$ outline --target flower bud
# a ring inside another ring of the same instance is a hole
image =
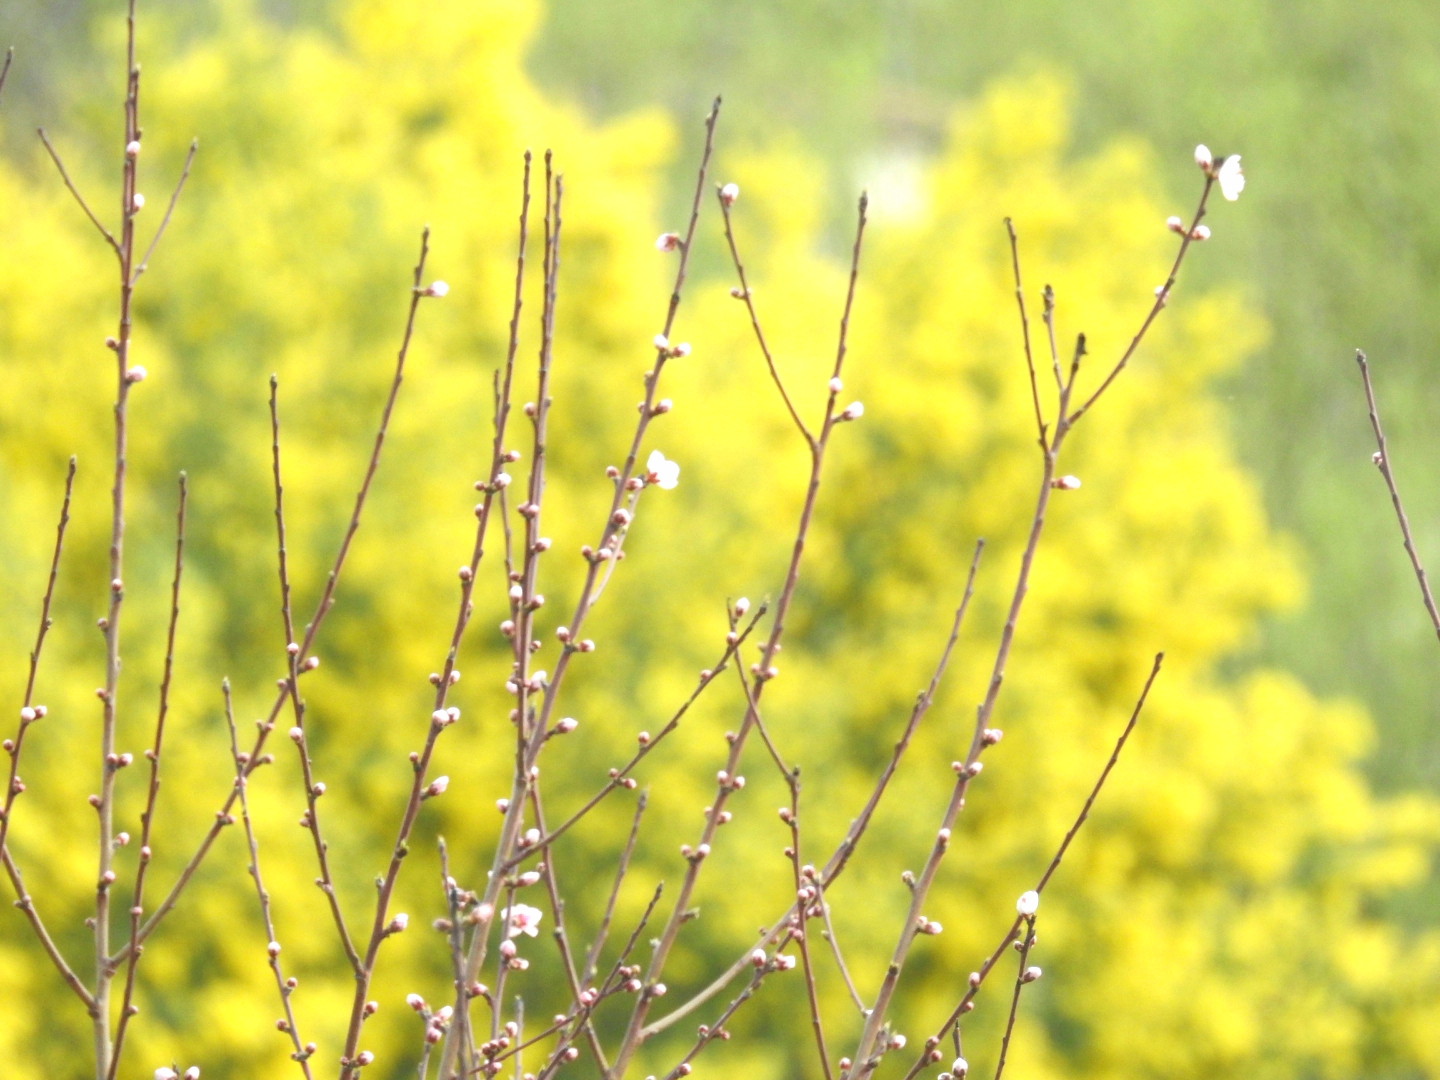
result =
[[[1029,890],[1021,894],[1016,903],[1017,913],[1028,918],[1034,916],[1038,910],[1040,899],[1039,893],[1034,890]]]
[[[659,235],[655,242],[655,246],[658,251],[665,252],[670,252],[676,250],[680,245],[680,238],[678,234],[671,232],[666,232]]]
[[[856,420],[863,416],[864,410],[863,402],[855,401],[846,407],[838,418],[843,421],[851,421]]]
[[[423,295],[437,298],[441,298],[447,295],[449,290],[448,284],[442,280],[436,280],[424,291]]]
[[[448,775],[442,775],[428,785],[424,793],[426,798],[432,798],[441,794],[447,789],[449,781]]]
[[[733,206],[739,195],[739,189],[737,184],[731,182],[724,185],[719,192],[719,197],[721,201],[727,208]]]

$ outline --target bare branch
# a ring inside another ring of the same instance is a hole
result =
[[[183,571],[185,523],[188,495],[186,473],[179,474],[176,525],[176,546],[166,647],[153,747],[145,754],[151,765],[146,804],[141,816],[140,852],[130,913],[130,948],[121,1008],[109,1070],[110,1080],[114,1080],[129,1024],[134,1014],[132,1009],[136,970],[141,953],[137,945],[143,906],[145,878],[152,857],[151,840],[154,812],[160,786],[160,768],[173,667],[175,639],[180,611],[179,597]]]
[[[1028,319],[1025,305],[1018,248],[1018,238],[1012,219],[1007,216],[1004,220],[1009,239],[1015,285],[1015,292],[1022,331],[1023,345],[1039,440],[1043,449],[1046,445],[1047,435],[1038,393],[1038,387],[1032,352]],[[1047,324],[1049,308],[1047,303]]]
[[[1395,481],[1388,454],[1388,447],[1380,421],[1366,356],[1362,351],[1357,350],[1356,358],[1362,379],[1372,428],[1378,448],[1373,458],[1386,483],[1401,532],[1404,546],[1416,577],[1425,607],[1436,633],[1440,637],[1440,614],[1430,588],[1427,576],[1413,541],[1407,516]]]
[[[290,1037],[294,1050],[291,1056],[299,1065],[307,1080],[313,1080],[308,1060],[311,1054],[302,1043],[291,1002],[294,984],[283,976],[279,949],[269,949],[269,944],[278,941],[271,914],[270,897],[264,885],[259,863],[258,846],[249,814],[246,792],[248,759],[240,750],[233,711],[228,677],[222,683],[225,716],[230,737],[231,750],[236,772],[235,787],[240,805],[249,854],[248,871],[255,885],[266,939],[269,962],[285,1017],[286,1032]]]
[[[37,128],[38,134],[59,171],[63,181],[89,219],[117,255],[121,255],[120,245],[112,233],[98,219],[72,181],[61,159],[49,140],[44,128]]]
[[[189,175],[191,165],[198,150],[198,138],[193,140],[189,148],[180,177],[170,199],[165,213],[159,226],[138,266],[134,270],[131,279],[132,287],[147,268],[149,261],[168,226],[181,193]]]

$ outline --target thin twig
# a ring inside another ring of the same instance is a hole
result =
[[[137,945],[143,906],[145,878],[152,856],[151,838],[154,812],[160,786],[160,768],[172,675],[176,632],[180,610],[180,590],[183,571],[185,523],[188,495],[186,473],[179,474],[174,571],[171,594],[171,605],[166,640],[166,648],[153,747],[145,754],[151,765],[146,804],[141,816],[142,827],[138,863],[130,915],[131,941],[121,1008],[109,1071],[110,1080],[114,1080],[130,1021],[134,1014],[132,1009],[136,970],[142,950]]]
[[[7,48],[4,60],[3,67],[0,67],[0,93],[3,93],[3,89],[13,61],[14,51],[13,46]]]
[[[889,785],[914,734],[930,707],[947,667],[972,595],[974,582],[985,541],[979,540],[976,545],[963,596],[954,618],[951,629],[928,687],[919,694],[903,731],[867,802],[820,873],[817,885],[822,894],[844,871]],[[682,1019],[719,993],[749,965],[749,949],[705,988],[683,1004],[645,1028],[641,1037],[649,1038]],[[788,924],[789,913],[787,909],[761,938],[761,946],[775,942]],[[850,991],[862,1013],[867,1010],[853,984]]]
[[[1014,1027],[1017,1016],[1020,997],[1027,980],[1029,955],[1035,940],[1035,919],[1033,915],[1025,918],[1025,931],[1022,938],[1015,982],[999,1053],[995,1076],[995,1080],[1002,1080]]]
[[[1166,302],[1215,182],[1208,171],[1191,228],[1185,233],[1165,284],[1156,290],[1154,301],[1145,319],[1116,365],[1080,408],[1072,412],[1069,406],[1085,345],[1084,335],[1079,335],[1069,377],[1061,391],[1056,424],[1048,446],[1042,445],[1043,468],[1035,509],[986,693],[977,710],[971,742],[965,760],[955,763],[957,778],[929,855],[912,890],[911,903],[889,964],[853,1057],[855,1064],[851,1080],[863,1080],[873,1069],[874,1054],[888,1006],[917,933],[917,922],[948,845],[950,833],[965,801],[970,782],[979,773],[981,752],[988,744],[988,724],[999,695],[1045,519],[1061,448],[1070,430],[1097,401],[1125,367]],[[1053,302],[1047,297],[1047,314],[1053,313]]]
[[[277,940],[271,913],[270,896],[264,885],[259,863],[258,844],[248,811],[247,788],[247,758],[240,750],[232,705],[229,678],[222,681],[225,714],[236,773],[235,782],[249,854],[248,871],[255,885],[265,933],[270,966],[284,1013],[285,1029],[294,1047],[292,1057],[299,1065],[307,1080],[311,1080],[312,1075],[308,1061],[311,1053],[302,1043],[291,1002],[294,983],[283,976],[279,950],[270,950],[267,946]]]
[[[580,634],[583,622],[593,606],[599,574],[599,557],[592,553],[565,643],[546,689],[535,729],[543,734],[549,727],[550,719],[572,657],[587,644]],[[654,412],[659,380],[669,349],[656,346],[656,361],[645,377],[646,394],[623,468],[617,471],[612,500],[597,548],[602,549],[621,529],[616,516],[626,495],[626,484],[633,475],[641,444]],[[661,336],[668,342],[680,301],[711,153],[720,104],[717,97],[705,122],[706,134],[686,238],[680,248],[680,258]],[[511,858],[516,849],[524,807],[523,778],[518,770],[483,901],[493,908],[498,894],[501,865]],[[467,955],[466,982],[473,981],[484,962],[489,928],[488,920],[477,922]],[[447,1037],[442,1053],[440,1075],[445,1080],[454,1073],[455,1039]]]
[[[106,652],[101,725],[100,752],[101,783],[97,806],[99,855],[93,927],[95,977],[93,1035],[96,1077],[100,1080],[113,1076],[110,1030],[110,992],[115,968],[110,959],[110,891],[116,876],[112,868],[114,849],[114,786],[120,762],[115,746],[121,656],[120,617],[124,597],[123,566],[128,440],[128,398],[133,385],[130,366],[133,291],[134,221],[136,210],[136,155],[125,153],[121,189],[121,235],[117,245],[111,237],[119,258],[120,284],[118,327],[114,340],[117,386],[114,413],[114,468],[111,498],[111,532],[109,550],[109,605],[103,628]],[[125,127],[126,146],[140,138],[138,102],[140,70],[135,61],[135,1],[130,0],[127,13]]]
[[[1440,637],[1440,614],[1430,588],[1427,576],[1413,541],[1407,516],[1395,481],[1388,454],[1388,447],[1380,421],[1366,356],[1362,351],[1356,350],[1356,358],[1362,379],[1371,423],[1378,449],[1373,459],[1386,483],[1401,532],[1404,546],[1416,577],[1425,607],[1436,633]]]
[[[317,885],[326,896],[340,942],[354,974],[360,976],[361,960],[343,916],[328,859],[328,843],[324,840],[319,816],[318,801],[324,788],[315,781],[305,725],[305,706],[299,694],[300,646],[295,640],[290,605],[290,588],[284,509],[277,375],[272,374],[270,381],[269,407],[272,435],[272,468],[277,538],[277,568],[281,599],[281,612],[287,665],[286,688],[295,722],[290,735],[298,753],[307,808],[301,819],[311,836],[320,872]]]
[[[100,221],[72,181],[58,153],[51,144],[43,127],[37,129],[38,134],[58,169],[64,183],[86,215],[117,255],[121,255],[120,245],[112,233]]]
[[[1046,446],[1047,434],[1038,393],[1038,387],[1031,345],[1028,319],[1025,305],[1018,251],[1018,238],[1012,219],[1007,216],[1004,220],[1009,239],[1015,285],[1015,292],[1022,332],[1024,351],[1038,435],[1042,448]]]
[[[192,162],[198,150],[198,138],[193,140],[189,148],[180,177],[170,199],[164,216],[131,279],[132,286],[147,269],[149,260],[156,249],[170,221],[182,190],[188,178]]]
[[[323,622],[335,602],[335,594],[379,463],[389,424],[403,379],[404,366],[413,335],[419,292],[412,287],[412,297],[394,373],[374,443],[350,519],[313,615],[305,630],[298,655],[308,655]],[[206,856],[223,827],[221,822],[230,812],[239,797],[232,789],[216,815],[216,823],[211,826],[162,903],[141,927],[140,940],[142,944],[172,909]],[[260,766],[269,756],[261,752],[289,695],[289,684],[285,679],[285,686],[279,690],[265,719],[258,724],[259,732],[251,750],[247,774]],[[118,964],[127,957],[129,944],[110,958],[110,964]],[[419,266],[423,266],[428,247],[428,228],[422,236],[421,256]]]
[[[65,488],[46,588],[44,593],[35,644],[30,653],[28,674],[20,714],[21,720],[14,740],[6,748],[11,761],[0,818],[0,852],[5,852],[15,799],[26,789],[18,774],[19,761],[29,726],[44,715],[43,711],[34,707],[33,698],[38,666],[45,641],[52,624],[50,612],[69,514],[77,463],[73,455],[69,460],[65,483]]]
[[[648,987],[658,981],[683,923],[691,896],[712,843],[727,800],[740,785],[738,770],[747,737],[755,724],[757,709],[766,682],[775,675],[774,661],[785,626],[785,619],[798,582],[801,562],[818,494],[827,445],[837,422],[833,389],[827,400],[823,422],[812,449],[810,475],[784,584],[775,607],[774,621],[754,672],[762,676],[752,696],[748,696],[746,713],[728,753],[725,767],[720,772],[716,795],[697,846],[692,853],[670,917],[646,971],[645,982]],[[867,198],[862,194],[858,203],[857,224],[847,291],[839,329],[836,360],[832,379],[839,380],[847,347],[849,321],[853,305],[866,220]],[[618,1080],[642,1041],[646,1016],[653,997],[642,992],[633,1010],[611,1074]]]
[[[1040,895],[1059,867],[1065,854],[1086,820],[1107,779],[1117,763],[1127,741],[1137,724],[1149,694],[1162,666],[1164,654],[1158,652],[1130,716],[1100,774],[1076,817],[1033,890]],[[959,1017],[970,1010],[974,999],[990,971],[1016,936],[1023,922],[1023,916],[1017,915],[1000,943],[978,971],[972,974],[967,992],[935,1035],[933,1045],[937,1045],[958,1021]],[[927,1059],[922,1055],[912,1066],[902,1080],[911,1080],[923,1068]]]
[[[607,936],[617,901],[636,845],[641,820],[648,803],[648,788],[640,792],[627,840],[618,862],[615,877],[595,939],[587,952],[582,981],[588,986],[593,980],[597,970],[597,964]]]
[[[742,260],[739,254],[733,231],[730,210],[731,205],[722,192],[718,197],[723,220],[725,237],[740,284],[735,293],[745,303],[754,333],[772,379],[791,418],[807,443],[813,451],[815,440],[792,403],[779,374],[760,324]]]

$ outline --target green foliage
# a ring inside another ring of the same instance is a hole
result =
[[[545,561],[545,639],[574,603],[581,543],[595,540],[610,495],[601,470],[623,452],[673,258],[653,251],[676,133],[654,112],[598,126],[538,91],[521,67],[539,12],[498,2],[359,0],[336,6],[330,30],[280,29],[237,0],[198,36],[147,22],[143,187],[157,210],[194,131],[203,141],[191,187],[143,287],[135,347],[151,376],[136,392],[122,746],[146,746],[165,610],[175,469],[190,472],[193,532],[154,879],[167,886],[231,785],[216,684],[230,675],[243,722],[268,706],[281,655],[269,482],[266,375],[279,373],[295,602],[308,613],[347,518],[394,356],[420,224],[433,226],[433,271],[453,288],[425,307],[380,476],[306,692],[327,828],[345,910],[362,926],[428,713],[426,675],[444,656],[476,478],[488,460],[491,373],[504,355],[522,148],[553,146],[567,183]],[[1045,902],[1036,959],[1048,972],[1025,1004],[1013,1066],[1029,1076],[1307,1076],[1440,1068],[1430,1044],[1440,953],[1376,915],[1386,897],[1424,877],[1440,830],[1440,806],[1426,799],[1376,799],[1361,776],[1369,722],[1276,671],[1227,672],[1263,619],[1297,600],[1301,579],[1234,453],[1212,387],[1267,341],[1267,327],[1234,290],[1189,291],[1187,280],[1128,371],[1066,449],[1084,488],[1057,494],[996,722],[1008,732],[977,783],[929,912],[947,931],[919,946],[895,1015],[916,1046],[1002,931],[1084,798],[1158,648],[1168,661],[1132,749]],[[938,653],[977,535],[989,541],[972,614],[944,690],[853,868],[832,895],[839,937],[864,990],[876,986],[907,899],[898,876],[928,849],[1009,596],[1039,472],[1001,217],[1018,223],[1030,287],[1054,283],[1062,335],[1088,334],[1088,387],[1133,334],[1169,264],[1157,160],[1135,142],[1075,149],[1057,81],[1004,81],[951,120],[943,153],[904,205],[876,205],[845,378],[867,415],[838,433],[766,722],[804,774],[806,857],[820,862],[856,812]],[[92,862],[89,809],[100,643],[90,626],[105,595],[112,271],[66,194],[35,162],[0,169],[6,206],[0,288],[3,543],[5,700],[15,700],[66,455],[81,455],[78,503],[40,695],[52,712],[36,733],[12,841],[39,903],[71,956],[82,956]],[[724,597],[778,592],[805,480],[805,459],[729,291],[710,205],[678,328],[695,352],[666,370],[674,411],[654,427],[656,445],[684,468],[676,491],[649,491],[562,710],[582,726],[546,753],[544,781],[553,816],[580,805],[645,730],[656,731],[722,649]],[[481,881],[509,764],[501,536],[493,535],[456,695],[465,717],[440,743],[450,792],[427,805],[398,896],[414,928],[385,948],[366,1040],[380,1077],[405,1074],[421,1033],[402,996],[444,997],[449,959],[424,925],[443,910],[432,840],[445,833],[462,883]],[[130,1076],[178,1056],[219,1077],[282,1076],[288,1065],[238,834],[229,831],[145,954]],[[724,149],[715,175],[741,184],[736,225],[784,378],[808,416],[823,402],[845,272],[827,248],[824,169],[798,148]],[[667,982],[680,1002],[791,902],[775,779],[752,746],[746,788],[708,866]],[[313,878],[295,764],[284,745],[251,787],[280,936],[301,980],[296,1011],[328,1064],[344,1023],[350,983]],[[741,700],[722,680],[642,771],[653,805],[617,918],[628,930],[660,877],[676,880]],[[86,1025],[14,917],[0,921],[7,1076],[79,1073]],[[700,1066],[759,1076],[814,1075],[800,982],[777,977]],[[590,939],[631,807],[618,795],[554,853],[576,942]],[[1004,994],[987,992],[965,1031],[977,1070],[991,1062]],[[554,960],[542,936],[524,992],[532,1019],[559,1007]],[[822,989],[837,1054],[856,1033],[842,985],[823,964]],[[115,115],[90,102],[61,147],[111,146]],[[71,168],[100,207],[118,154],[74,151]],[[678,1033],[648,1048],[641,1075],[678,1057]],[[534,356],[538,292],[530,288],[522,359]],[[134,825],[141,785],[127,775],[119,818]],[[1201,264],[1231,257],[1217,243],[1194,253]]]

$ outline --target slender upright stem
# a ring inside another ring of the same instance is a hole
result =
[[[1131,714],[1097,780],[1035,887],[1035,892],[1040,895],[1060,866],[1064,856],[1084,824],[1106,781],[1118,762],[1120,755],[1137,724],[1163,662],[1164,654],[1158,653]],[[1024,919],[1017,915],[999,944],[979,970],[972,975],[967,992],[935,1035],[933,1045],[937,1045],[954,1028],[960,1016],[967,1012],[989,973],[1015,938]],[[904,1080],[912,1080],[927,1062],[923,1053],[905,1075]]]
[[[121,233],[118,243],[120,279],[120,309],[115,343],[117,388],[114,409],[114,467],[109,565],[109,606],[104,629],[106,661],[103,693],[100,756],[101,784],[98,810],[99,834],[99,862],[93,927],[96,1013],[93,1020],[96,1075],[99,1080],[111,1077],[110,991],[114,970],[110,963],[110,889],[115,877],[112,867],[114,847],[114,787],[118,758],[114,747],[121,661],[120,618],[124,596],[123,567],[128,437],[128,401],[132,383],[130,376],[136,176],[136,155],[125,153],[121,189]],[[125,145],[139,141],[139,69],[135,61],[135,1],[130,0],[127,17],[125,128]]]
[[[188,493],[186,474],[182,472],[179,477],[176,528],[176,546],[165,654],[154,742],[145,755],[151,764],[146,804],[141,816],[142,827],[137,871],[130,915],[130,947],[121,1008],[109,1073],[110,1080],[115,1078],[129,1024],[134,1014],[133,1001],[136,970],[142,950],[138,943],[143,904],[146,873],[152,857],[151,839],[155,807],[161,783],[160,770],[173,666],[176,631],[180,612],[180,591],[184,560],[184,535]]]
[[[1401,499],[1390,462],[1387,443],[1381,424],[1366,357],[1362,351],[1357,350],[1356,358],[1362,379],[1371,425],[1378,447],[1373,459],[1386,483],[1401,532],[1403,543],[1419,586],[1423,602],[1436,633],[1440,637],[1440,614],[1430,588],[1427,576],[1412,538],[1408,518]]]
[[[819,434],[812,446],[810,475],[785,581],[776,605],[773,624],[754,671],[759,677],[719,779],[717,791],[699,841],[690,858],[672,913],[654,951],[644,979],[647,989],[657,983],[676,940],[703,865],[728,798],[739,786],[739,766],[748,734],[755,726],[759,701],[767,681],[775,676],[774,662],[785,627],[785,621],[798,582],[801,563],[817,499],[828,441],[837,421],[834,391],[829,394]],[[832,378],[839,379],[847,349],[849,320],[853,306],[866,221],[867,198],[862,194],[859,203],[848,287],[840,323],[836,357]],[[641,990],[610,1074],[611,1080],[619,1080],[641,1042],[647,1013],[655,996]]]
[[[259,861],[258,844],[249,813],[246,789],[248,781],[247,770],[248,758],[240,750],[233,712],[229,680],[222,681],[225,715],[229,732],[232,757],[236,771],[235,786],[240,806],[249,855],[248,871],[255,885],[265,934],[270,966],[284,1014],[285,1028],[294,1048],[291,1056],[298,1064],[307,1080],[313,1080],[309,1062],[310,1053],[302,1042],[291,1001],[294,985],[284,977],[279,950],[268,950],[269,943],[277,941],[271,910],[270,896],[264,884]]]
[[[581,628],[596,599],[601,582],[599,549],[617,555],[624,536],[624,523],[617,515],[625,500],[627,483],[634,474],[642,441],[652,418],[661,374],[668,355],[668,348],[657,345],[655,363],[645,377],[645,397],[623,467],[617,470],[612,501],[596,548],[590,555],[586,574],[568,630],[569,634],[545,689],[534,729],[542,734],[547,730],[572,658],[584,645]],[[661,335],[668,342],[681,300],[721,103],[717,96],[705,122],[706,134],[686,236],[680,246],[680,257]],[[493,910],[498,899],[501,878],[500,867],[516,853],[525,808],[523,772],[529,769],[517,753],[517,770],[483,902]],[[467,985],[477,977],[485,958],[491,920],[483,919],[475,926],[467,953],[465,977]],[[439,1077],[450,1080],[455,1068],[457,1043],[453,1026],[442,1049]],[[524,704],[517,706],[517,729],[525,722]]]

